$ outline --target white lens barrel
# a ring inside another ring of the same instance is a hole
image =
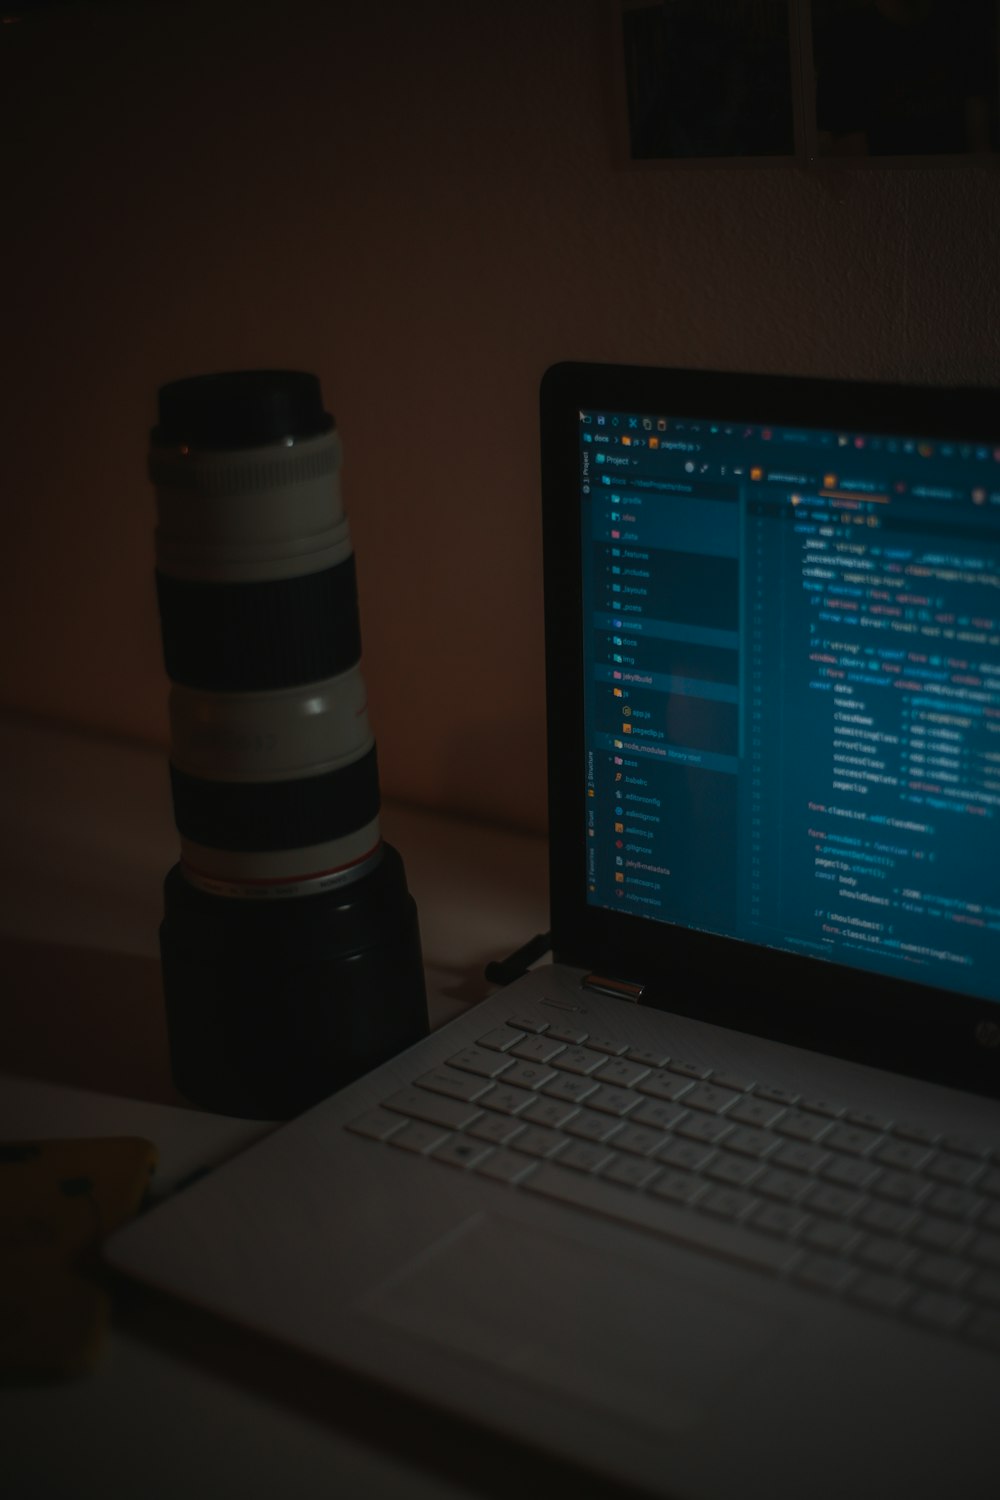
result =
[[[171,762],[183,773],[212,780],[248,782],[280,780],[329,772],[359,758],[374,746],[367,713],[367,693],[360,669],[357,665],[338,677],[268,693],[214,693],[176,686],[170,692]]]
[[[148,464],[157,501],[156,563],[164,655],[170,693],[171,782],[184,871],[191,882],[212,893],[245,897],[300,895],[334,888],[367,872],[381,857],[377,763],[360,663],[361,648],[354,560],[341,489],[342,442],[330,418],[312,421],[312,430],[264,443],[207,444],[202,412],[192,407],[198,440],[177,440],[177,428],[154,431]],[[243,413],[233,407],[225,418],[243,428]]]
[[[158,515],[156,553],[158,572],[174,578],[221,582],[238,582],[287,579],[338,565],[351,554],[351,541],[341,493],[342,447],[337,431],[275,446],[228,452],[202,452],[185,445],[152,448],[149,467],[156,491]]]

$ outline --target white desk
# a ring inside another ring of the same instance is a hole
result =
[[[5,1029],[0,1051],[0,1138],[138,1133],[157,1142],[163,1187],[198,1165],[224,1159],[269,1127],[191,1111],[173,1089],[169,1074],[157,952],[162,877],[176,857],[164,753],[10,718],[0,720],[0,965]],[[377,1398],[200,1316],[123,1288],[103,1357],[92,1374],[75,1382],[0,1392],[0,1470],[4,1492],[16,1500],[48,1500],[57,1495],[155,1500],[228,1496],[274,1500],[375,1496],[416,1500],[503,1493],[526,1486],[499,1449],[464,1452],[447,1423]],[[420,916],[432,1024],[437,1025],[490,991],[482,969],[547,926],[545,841],[390,805],[383,808],[383,832],[402,854]]]

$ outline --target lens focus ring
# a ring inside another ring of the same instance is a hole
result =
[[[283,850],[342,838],[377,818],[379,810],[379,791],[376,752],[374,744],[363,757],[322,775],[257,783],[210,781],[188,775],[170,765],[175,822],[182,837],[215,849],[249,852]]]

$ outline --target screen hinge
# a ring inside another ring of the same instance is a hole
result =
[[[551,951],[551,933],[547,932],[536,935],[520,948],[503,960],[488,962],[483,973],[489,982],[505,986],[524,976],[531,965]]]
[[[641,1003],[646,987],[640,983],[624,981],[591,973],[585,976],[582,982],[582,988],[635,1003]]]

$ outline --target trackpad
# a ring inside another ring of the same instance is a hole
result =
[[[722,1385],[737,1381],[745,1367],[786,1332],[785,1324],[765,1319],[734,1297],[711,1296],[671,1269],[672,1256],[665,1256],[663,1274],[628,1256],[601,1253],[568,1239],[490,1214],[479,1214],[424,1252],[363,1301],[362,1310],[380,1321],[527,1380],[613,1411],[621,1418],[662,1431],[678,1431],[692,1425]]]

